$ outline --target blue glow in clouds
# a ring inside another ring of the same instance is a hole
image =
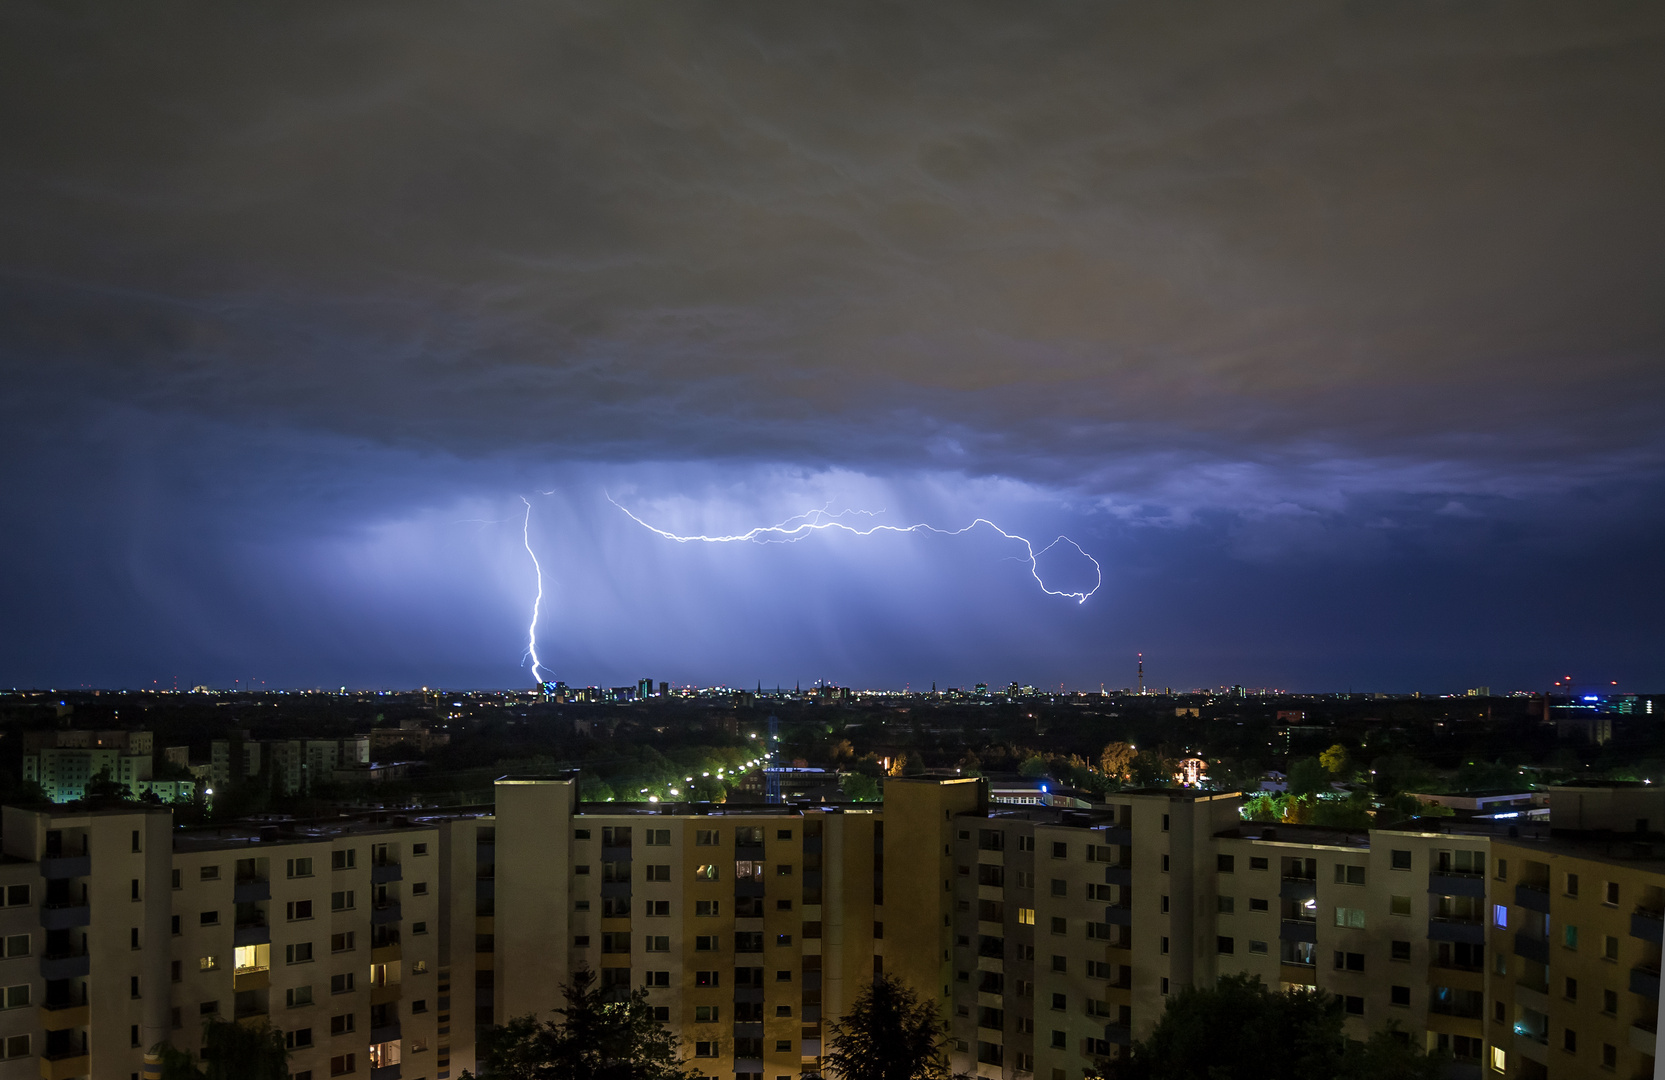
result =
[[[1007,539],[1023,544],[1032,577],[1047,595],[1069,598],[1082,604],[1102,586],[1102,568],[1098,561],[1067,536],[1060,535],[1038,552],[1028,539],[1006,531],[985,518],[976,518],[969,525],[956,529],[943,529],[924,523],[905,526],[877,525],[865,529],[853,527],[837,519],[851,512],[873,517],[873,511],[845,511],[834,515],[823,508],[794,516],[776,525],[760,526],[743,533],[717,536],[676,534],[652,525],[637,516],[609,495],[607,499],[638,524],[662,537],[678,542],[729,543],[739,542],[778,543],[796,542],[815,532],[834,529],[864,538],[882,532],[896,533],[929,532],[947,536],[959,536],[983,524]],[[1085,591],[1056,590],[1049,587],[1039,573],[1037,558],[1062,542],[1073,547],[1093,565],[1095,584]]]

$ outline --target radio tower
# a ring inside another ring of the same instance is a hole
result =
[[[1143,679],[1142,652],[1138,653],[1137,675],[1138,687],[1138,693],[1141,697],[1145,694]]]

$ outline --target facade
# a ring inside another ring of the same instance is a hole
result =
[[[134,797],[152,793],[165,802],[192,799],[197,785],[194,780],[154,780],[151,752],[131,753],[119,747],[90,748],[48,747],[24,756],[22,764],[23,779],[40,784],[50,801],[64,803],[80,800],[86,796],[87,784],[105,773],[112,780],[125,786]]]
[[[641,987],[704,1077],[779,1080],[819,1072],[828,1020],[843,1014],[874,973],[892,973],[942,1002],[955,1072],[1000,1080],[1081,1080],[1085,1069],[1150,1032],[1173,993],[1238,972],[1273,986],[1316,986],[1342,999],[1349,1036],[1362,1039],[1391,1022],[1429,1048],[1453,1054],[1453,1077],[1654,1076],[1665,896],[1665,796],[1623,787],[1558,789],[1551,802],[1566,828],[1528,830],[1441,823],[1446,831],[1348,830],[1242,822],[1239,795],[1167,789],[1123,792],[1090,809],[992,803],[981,779],[891,779],[883,806],[580,804],[577,775],[499,780],[495,808],[428,816],[383,814],[181,831],[165,807],[4,809],[0,876],[0,1078],[134,1077],[154,1043],[199,1046],[204,1017],[270,1022],[285,1033],[295,1079],[447,1080],[475,1066],[478,1031],[527,1012],[550,1018],[574,972],[588,966],[605,988]]]
[[[226,787],[234,776],[252,778],[264,776],[277,792],[287,795],[307,792],[313,783],[351,778],[368,769],[370,764],[371,736],[360,735],[339,739],[242,741],[216,740],[211,745],[211,760],[208,774],[211,786]]]

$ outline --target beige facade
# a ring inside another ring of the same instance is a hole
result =
[[[1241,822],[1237,794],[1129,790],[1089,809],[991,804],[981,780],[891,780],[881,806],[582,804],[571,775],[500,780],[494,809],[423,817],[386,815],[176,831],[165,807],[50,812],[5,808],[0,903],[0,1077],[130,1077],[155,1042],[197,1047],[205,1016],[269,1021],[287,1035],[296,1079],[447,1080],[475,1066],[478,1031],[526,1012],[550,1018],[575,970],[588,966],[608,988],[641,988],[704,1077],[791,1080],[820,1068],[828,1020],[842,1015],[875,972],[894,973],[942,1005],[955,1071],[1000,1080],[1070,1080],[1152,1030],[1172,994],[1242,971],[1275,986],[1315,986],[1342,999],[1349,1036],[1363,1038],[1389,1024],[1455,1056],[1454,1077],[1654,1076],[1665,880],[1665,849],[1638,821],[1665,821],[1665,803],[1648,792],[1558,789],[1553,806],[1575,806],[1580,829],[1345,830]]]

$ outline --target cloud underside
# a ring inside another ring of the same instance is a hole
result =
[[[1661,396],[1662,290],[1665,19],[1647,8],[1496,14],[1287,5],[1274,10],[1020,12],[995,5],[790,12],[766,6],[505,5],[488,13],[427,4],[244,11],[16,6],[0,47],[0,126],[10,150],[0,177],[0,349],[17,385],[45,396],[106,397],[153,411],[223,415],[470,456],[525,454],[598,460],[738,458],[1008,475],[1101,495],[1229,469],[1330,473],[1450,475],[1449,490],[1503,493],[1656,469],[1661,445],[1646,418]]]

